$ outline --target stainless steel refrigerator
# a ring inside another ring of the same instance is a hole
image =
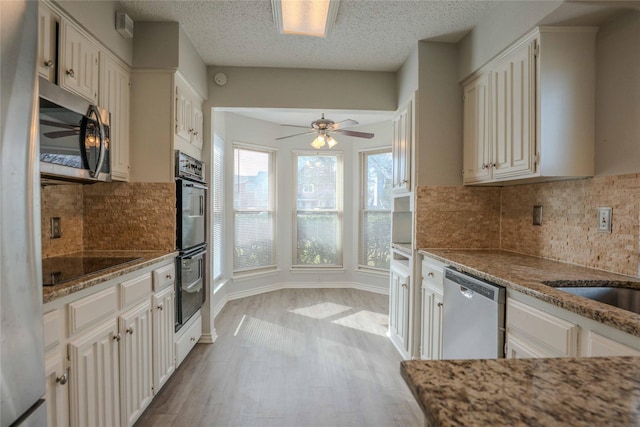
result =
[[[1,344],[0,363],[1,369],[0,386],[1,390],[0,425],[46,426],[46,409],[43,398],[45,391],[41,266],[40,255],[40,207],[37,123],[37,85],[36,74],[38,1],[10,1],[0,0],[0,102],[1,106],[0,117],[0,288]]]

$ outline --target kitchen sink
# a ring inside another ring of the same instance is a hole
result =
[[[548,285],[562,291],[617,307],[625,310],[640,314],[640,288],[629,288],[630,283],[624,282],[619,283],[615,282],[595,281],[588,286],[584,286],[586,283],[582,280],[578,286],[571,286],[571,282],[563,281],[554,281],[550,282],[542,282]],[[637,282],[632,283],[637,286]]]

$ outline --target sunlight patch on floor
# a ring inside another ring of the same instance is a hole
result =
[[[357,312],[332,321],[332,323],[381,336],[386,336],[387,330],[388,318],[387,314],[383,314],[365,310],[362,310]]]
[[[283,327],[277,324],[256,318],[244,315],[237,328],[234,336],[248,340],[253,344],[260,346],[271,351],[276,351],[291,355],[297,355],[300,351],[301,344],[304,339],[304,334],[296,330]]]
[[[289,312],[311,318],[320,320],[335,316],[350,310],[353,308],[348,306],[327,302],[323,302],[311,306],[298,308],[294,309],[290,309]]]

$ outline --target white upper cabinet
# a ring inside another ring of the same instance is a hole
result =
[[[464,82],[464,184],[477,184],[501,182],[511,180],[525,181],[592,176],[594,171],[595,53],[595,29],[590,27],[539,27],[518,41]]]
[[[198,149],[202,149],[202,133],[203,129],[202,100],[181,76],[177,73],[176,77],[175,94],[175,136],[181,139],[176,141],[178,143],[183,141],[194,146]]]
[[[411,192],[411,152],[412,146],[411,142],[412,128],[411,120],[412,110],[412,105],[410,101],[404,108],[400,109],[393,121],[392,158],[393,174],[393,191],[397,193]]]
[[[98,99],[99,55],[99,49],[89,37],[74,26],[66,19],[62,19],[62,26],[60,34],[60,50],[59,81],[60,86],[70,91],[77,93],[93,103],[97,103]]]
[[[57,25],[60,19],[49,7],[42,3],[39,3],[38,8],[39,12],[38,23],[38,69],[39,75],[54,83],[56,77],[57,57]]]
[[[110,154],[111,158],[112,178],[116,180],[129,181],[129,145],[130,103],[130,74],[127,68],[101,51],[100,56],[100,78],[99,105],[109,111],[111,115]]]

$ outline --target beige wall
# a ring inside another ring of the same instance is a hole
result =
[[[395,73],[354,71],[237,67],[209,67],[208,72],[210,106],[215,107],[284,108],[316,108],[327,109],[395,111],[397,107]],[[213,83],[213,75],[218,72],[224,72],[229,80],[225,86],[219,86]]]
[[[596,106],[596,140],[595,144],[596,158],[596,175],[613,175],[640,172],[640,11],[626,11],[616,19],[601,27],[597,35]]]

